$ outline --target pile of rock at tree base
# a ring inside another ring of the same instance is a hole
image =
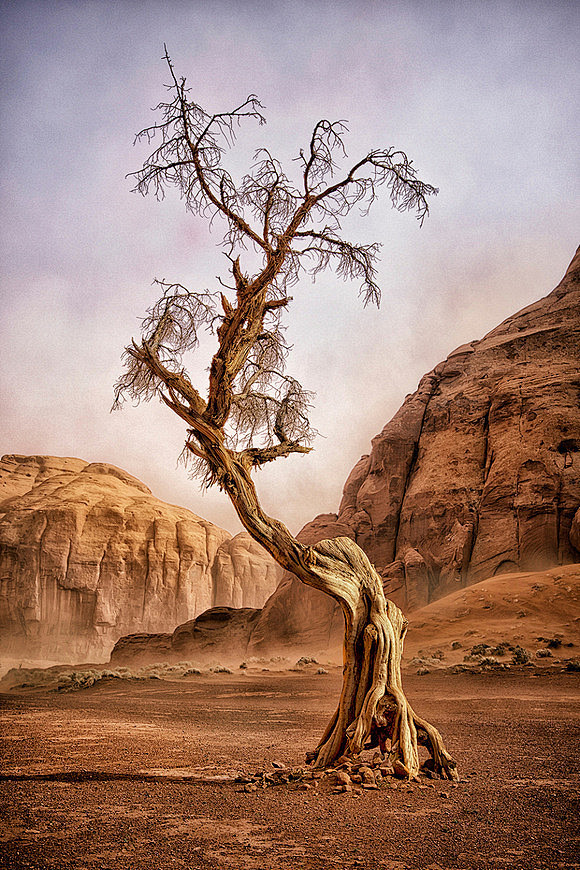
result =
[[[307,767],[289,768],[278,762],[272,762],[273,771],[258,771],[253,775],[239,775],[234,780],[243,786],[241,790],[247,793],[270,787],[283,785],[306,791],[315,790],[337,794],[348,793],[358,797],[366,790],[377,790],[396,787],[396,781],[410,781],[421,782],[421,779],[447,779],[433,771],[432,759],[428,759],[422,766],[419,776],[412,777],[403,763],[397,759],[391,760],[388,755],[376,751],[371,760],[364,760],[348,757],[339,758],[333,766],[323,770],[312,769]],[[466,781],[456,777],[453,782]]]

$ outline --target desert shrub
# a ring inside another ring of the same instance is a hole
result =
[[[506,641],[502,641],[494,648],[489,650],[491,655],[501,657],[506,655],[507,651],[511,651],[514,649],[513,645]]]
[[[551,651],[550,650],[545,648],[541,648],[536,651],[535,656],[538,658],[542,658],[551,657],[552,655]]]
[[[484,643],[480,643],[473,646],[470,652],[472,656],[485,656],[490,648],[488,644]]]
[[[53,682],[57,677],[54,669],[28,668],[19,667],[8,670],[0,682],[3,687],[10,688],[32,688],[41,686]]]
[[[528,651],[524,648],[518,645],[513,649],[512,658],[512,664],[517,665],[522,665],[527,664],[530,660],[530,655]]]
[[[125,666],[111,668],[105,667],[80,669],[76,667],[59,666],[46,669],[36,668],[13,668],[2,679],[2,685],[11,688],[36,688],[46,686],[51,686],[60,692],[76,691],[90,687],[101,681],[118,680],[156,680],[202,673],[194,667],[192,662],[181,662],[177,664],[159,663],[149,664],[135,670]]]
[[[315,658],[306,656],[301,656],[296,663],[296,666],[299,667],[305,666],[309,664],[319,664]]]

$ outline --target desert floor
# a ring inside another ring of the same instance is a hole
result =
[[[2,771],[0,781],[0,863],[9,868],[67,868],[259,870],[346,868],[409,870],[417,868],[580,868],[578,827],[580,674],[518,669],[502,673],[451,673],[443,671],[405,677],[405,687],[417,711],[439,727],[460,768],[461,783],[424,779],[411,785],[389,777],[378,790],[354,794],[332,794],[322,783],[305,791],[289,784],[246,793],[240,783],[211,778],[271,768],[271,761],[300,766],[306,750],[313,748],[335,706],[340,687],[340,670],[334,667],[327,674],[263,671],[257,668],[231,673],[194,675],[177,680],[103,681],[88,689],[63,694],[44,689],[14,690],[1,696]]]

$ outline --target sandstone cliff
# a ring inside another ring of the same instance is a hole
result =
[[[383,573],[389,592],[411,610],[460,587],[503,572],[538,569],[580,560],[573,523],[580,501],[580,248],[561,283],[552,293],[506,320],[482,339],[459,347],[422,379],[416,392],[407,398],[398,413],[373,440],[371,453],[357,464],[346,483],[337,521],[352,528],[356,539]]]
[[[277,585],[282,571],[246,533],[234,537],[185,509],[160,502],[139,480],[112,466],[69,458],[5,456],[0,463],[0,650],[4,655],[74,659],[107,657],[115,641],[124,633],[173,631],[174,627],[217,605],[252,608],[261,606]]]

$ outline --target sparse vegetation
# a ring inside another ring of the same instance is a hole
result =
[[[315,658],[307,656],[302,656],[297,660],[296,665],[298,668],[306,666],[310,664],[318,664],[318,662]]]
[[[524,648],[518,645],[513,650],[512,656],[511,663],[515,665],[525,665],[529,663],[531,659],[530,653]]]
[[[82,669],[62,666],[44,669],[38,668],[13,668],[4,675],[1,682],[6,688],[37,688],[45,686],[53,686],[58,692],[70,692],[89,688],[100,682],[119,680],[140,681],[158,679],[172,679],[200,675],[202,671],[194,667],[191,662],[181,662],[177,664],[170,664],[161,662],[144,666],[134,670],[127,667],[103,668],[95,667]]]

